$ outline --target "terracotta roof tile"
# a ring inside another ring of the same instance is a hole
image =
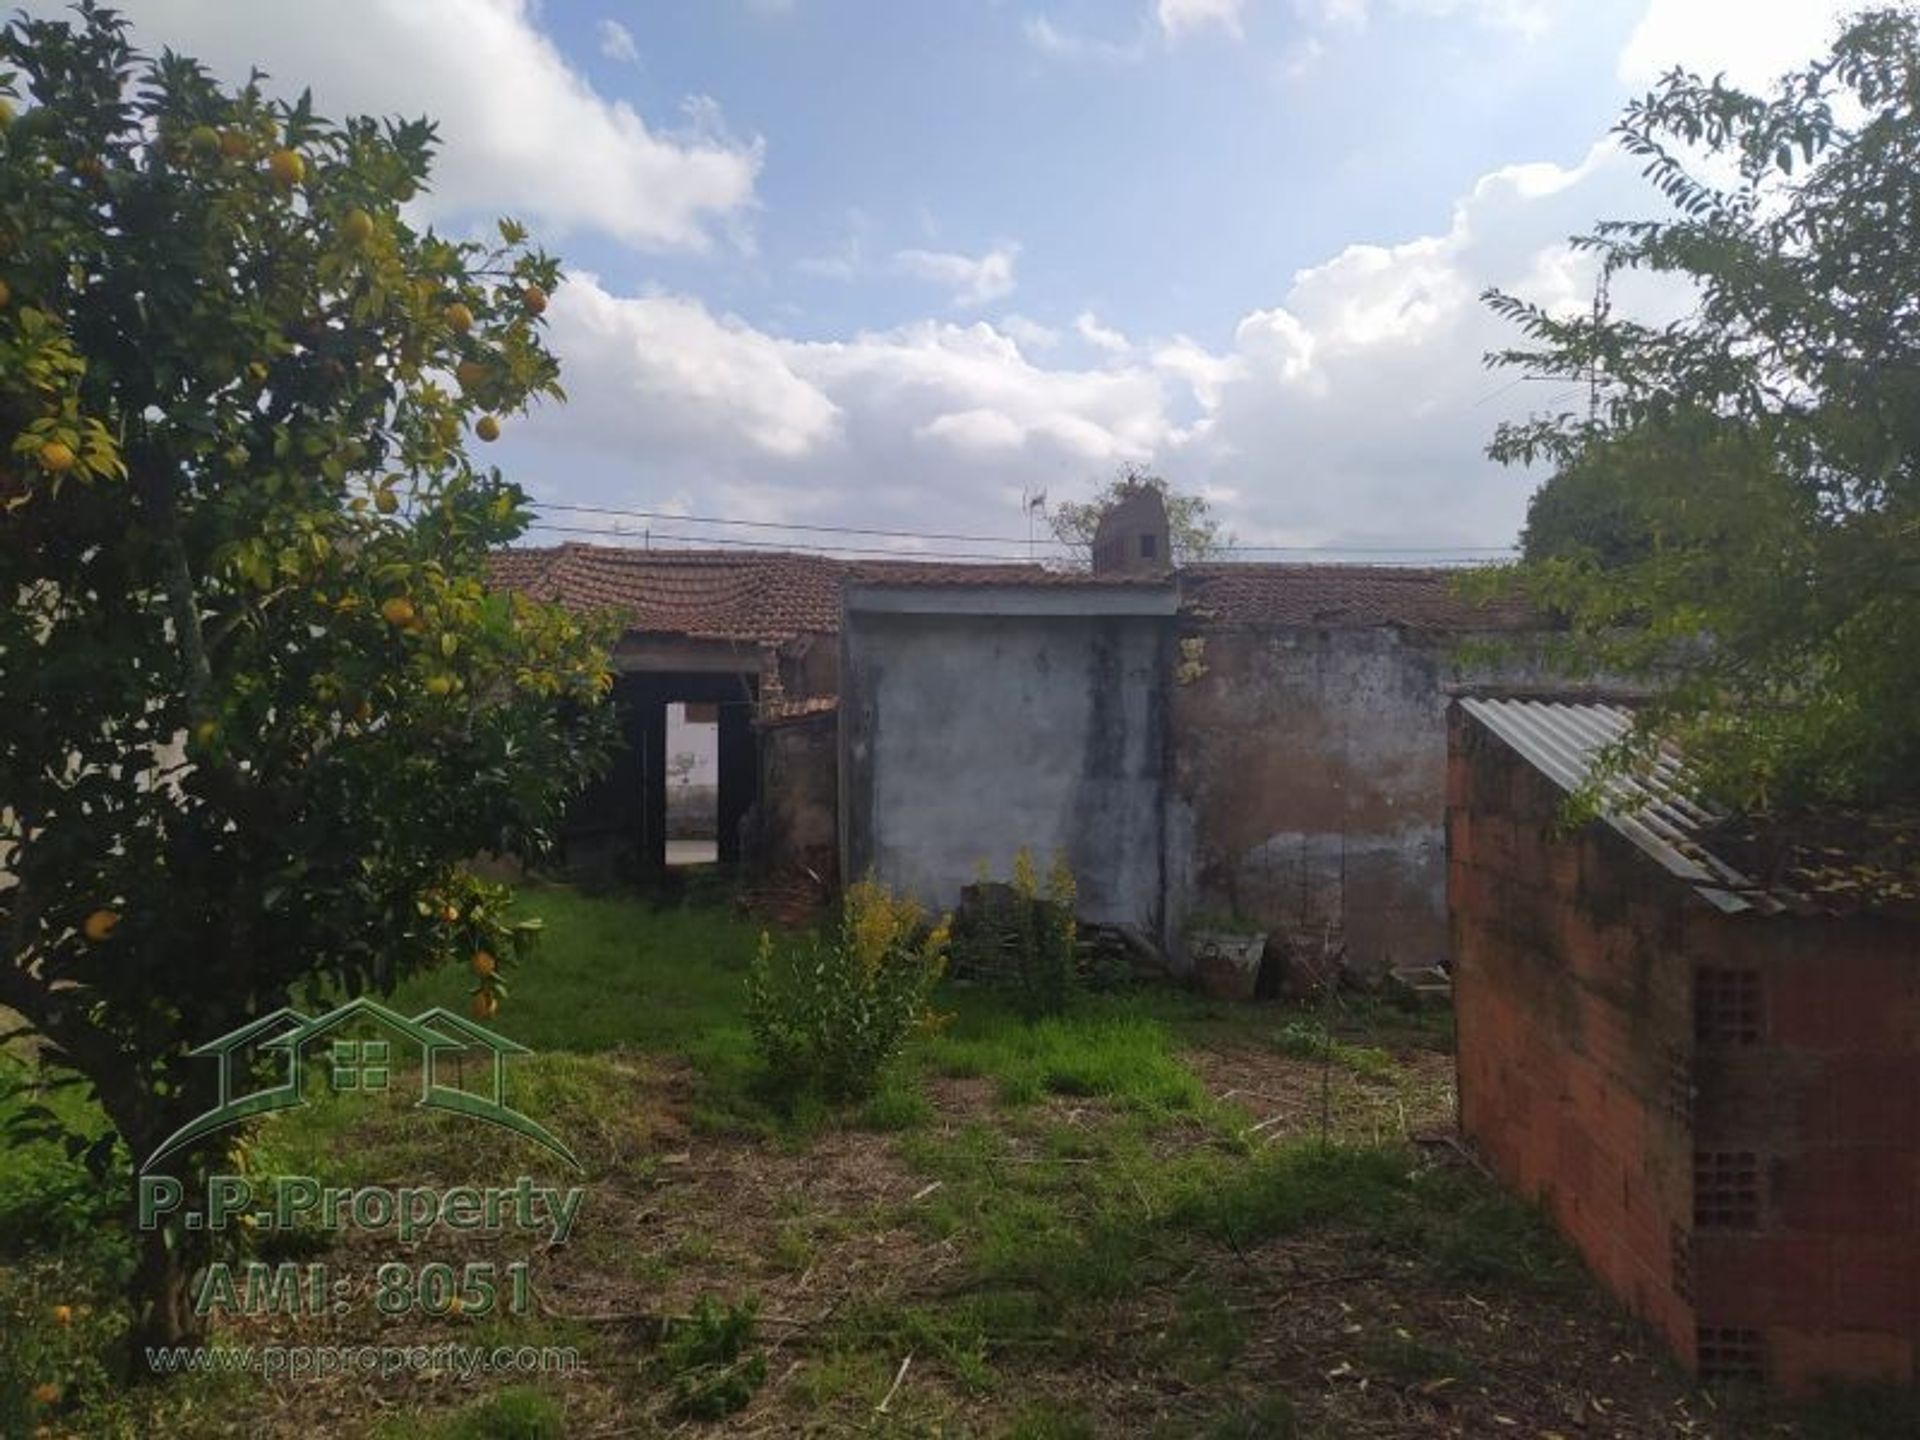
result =
[[[1330,628],[1393,626],[1424,630],[1463,631],[1517,630],[1539,626],[1539,615],[1523,604],[1505,600],[1482,606],[1459,595],[1454,586],[1461,573],[1456,569],[1357,565],[1215,562],[1181,570],[1182,612],[1195,618],[1229,625],[1273,625]]]
[[[806,633],[828,633],[838,630],[843,564],[820,557],[779,552],[735,553],[688,550],[656,550],[571,544],[544,550],[505,550],[493,555],[493,582],[576,610],[619,612],[632,630],[702,639],[775,643]]]
[[[559,547],[499,550],[492,558],[493,583],[583,611],[621,611],[634,631],[699,638],[776,644],[803,635],[838,632],[843,585],[1136,587],[1167,585],[1167,578],[1151,575],[1105,576],[1049,569],[1036,564],[898,560],[848,562],[814,555],[772,551],[655,550],[570,543]],[[1386,625],[1429,630],[1475,631],[1525,629],[1539,622],[1533,611],[1510,601],[1480,607],[1454,593],[1455,570],[1376,566],[1219,562],[1185,568],[1179,575],[1183,614],[1212,623],[1348,628]]]

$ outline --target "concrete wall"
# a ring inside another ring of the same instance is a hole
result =
[[[1799,1394],[1826,1378],[1914,1382],[1920,1322],[1920,927],[1888,921],[1723,914],[1603,824],[1564,836],[1555,824],[1562,793],[1500,740],[1456,712],[1449,780],[1449,889],[1452,903],[1462,1129],[1521,1192],[1539,1196],[1601,1280],[1666,1338],[1680,1359],[1710,1376],[1758,1378]]]
[[[837,713],[830,711],[760,727],[761,782],[753,860],[757,869],[774,877],[810,873],[829,886],[835,881],[838,865]]]
[[[1007,613],[889,613],[850,608],[843,629],[842,774],[848,874],[868,873],[940,907],[953,905],[982,862],[1003,877],[1023,844],[1043,866],[1056,848],[1064,849],[1079,879],[1083,918],[1141,927],[1157,937],[1162,928],[1166,676],[1170,667],[1172,598],[1162,614],[1019,613],[1026,601],[1009,599]]]
[[[1295,947],[1316,958],[1328,937],[1345,944],[1347,963],[1366,974],[1442,958],[1448,953],[1443,825],[1446,776],[1446,687],[1463,676],[1453,657],[1461,639],[1379,628],[1198,628],[1184,630],[1171,694],[1172,811],[1168,898],[1176,932],[1195,915],[1232,915],[1270,932],[1275,950]]]

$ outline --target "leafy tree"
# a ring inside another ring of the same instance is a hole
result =
[[[1540,417],[1501,428],[1489,452],[1503,462],[1551,461],[1567,491],[1530,519],[1528,559],[1509,578],[1570,619],[1572,657],[1599,669],[1651,678],[1660,694],[1641,715],[1633,751],[1665,736],[1682,742],[1722,798],[1753,813],[1816,805],[1877,805],[1920,800],[1920,328],[1920,116],[1920,20],[1894,9],[1849,22],[1827,56],[1787,76],[1765,97],[1677,71],[1626,111],[1616,133],[1674,209],[1665,220],[1606,222],[1575,243],[1600,256],[1603,279],[1635,269],[1690,281],[1699,303],[1684,319],[1656,328],[1608,311],[1562,319],[1498,291],[1487,298],[1530,342],[1490,359],[1594,386],[1590,412]],[[1588,543],[1568,547],[1553,532],[1584,534]]]
[[[222,88],[190,59],[135,55],[118,18],[87,6],[76,23],[18,21],[0,34],[0,87],[7,93],[0,153],[0,707],[1,1001],[89,1084],[135,1164],[211,1101],[205,1064],[186,1051],[294,998],[389,988],[406,973],[460,955],[473,960],[476,1015],[498,1004],[506,898],[460,868],[477,851],[534,855],[604,749],[602,639],[559,612],[482,586],[487,551],[519,534],[528,519],[523,492],[466,458],[464,432],[491,440],[501,420],[559,389],[539,319],[558,268],[509,221],[489,248],[416,230],[400,208],[425,183],[434,136],[427,122],[323,121],[310,106]],[[175,1343],[198,1332],[186,1287],[211,1238],[179,1229],[144,1236],[134,1290],[136,1343]],[[228,1157],[229,1134],[166,1162],[189,1186]],[[89,1148],[97,1168],[117,1162],[109,1135]]]
[[[1223,532],[1219,521],[1213,517],[1205,497],[1176,492],[1166,479],[1135,463],[1122,464],[1114,478],[1089,503],[1061,502],[1047,517],[1055,537],[1085,559],[1090,557],[1095,534],[1104,511],[1142,489],[1159,491],[1167,511],[1171,547],[1176,564],[1186,564],[1206,559],[1232,543],[1232,535]]]
[[[1521,554],[1530,563],[1559,558],[1587,558],[1600,568],[1612,568],[1646,559],[1653,549],[1645,505],[1627,483],[1613,451],[1598,445],[1550,477],[1531,497],[1521,536]]]

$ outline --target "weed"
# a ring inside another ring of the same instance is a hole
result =
[[[1477,1376],[1477,1367],[1471,1359],[1449,1346],[1420,1339],[1403,1329],[1368,1335],[1356,1348],[1362,1363],[1398,1385],[1422,1385],[1444,1380],[1467,1381]]]
[[[784,1087],[813,1092],[835,1102],[871,1096],[879,1086],[882,1072],[901,1050],[912,1031],[930,1019],[928,999],[944,968],[949,942],[948,924],[944,918],[928,931],[917,903],[892,895],[874,882],[863,881],[847,888],[838,932],[828,940],[814,939],[802,953],[778,954],[770,936],[764,935],[748,981],[748,1018],[756,1044],[774,1080]]]
[[[1398,1070],[1390,1054],[1382,1048],[1348,1044],[1335,1038],[1316,1020],[1303,1018],[1290,1021],[1274,1035],[1273,1044],[1281,1053],[1303,1060],[1328,1060],[1368,1079],[1391,1079]]]
[[[1239,1409],[1215,1420],[1205,1431],[1206,1440],[1292,1440],[1301,1433],[1295,1408],[1289,1398],[1279,1394],[1270,1394],[1262,1397],[1247,1408]]]
[[[1029,1405],[1020,1412],[1006,1434],[1006,1440],[1095,1440],[1099,1432],[1090,1419],[1053,1401],[1040,1401]]]
[[[1175,1320],[1167,1332],[1161,1348],[1181,1379],[1192,1385],[1203,1385],[1222,1377],[1245,1348],[1248,1336],[1246,1319],[1229,1308],[1217,1290],[1205,1287],[1191,1287],[1182,1292]]]
[[[727,1305],[710,1296],[701,1296],[689,1320],[664,1336],[655,1363],[670,1385],[675,1413],[687,1419],[718,1420],[747,1406],[766,1378],[766,1356],[752,1346],[757,1306],[753,1300]]]
[[[391,1423],[376,1433],[384,1440],[470,1440],[560,1440],[567,1432],[564,1407],[556,1398],[540,1390],[522,1386],[509,1386],[495,1392],[440,1421],[424,1426],[410,1420]]]

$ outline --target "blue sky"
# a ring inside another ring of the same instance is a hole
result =
[[[1022,496],[1084,497],[1123,464],[1148,465],[1209,498],[1242,543],[1301,558],[1477,556],[1513,541],[1534,477],[1498,470],[1481,453],[1498,421],[1578,401],[1481,368],[1484,351],[1512,341],[1476,298],[1490,284],[1571,309],[1591,297],[1592,270],[1564,242],[1598,218],[1659,213],[1650,193],[1605,136],[1624,103],[1675,62],[1757,85],[1825,47],[1839,0],[678,0],[250,0],[123,0],[142,44],[194,53],[231,78],[259,63],[290,91],[310,84],[324,113],[427,113],[439,119],[445,148],[419,219],[464,234],[503,212],[524,218],[570,268],[548,316],[572,402],[511,420],[493,455],[544,501],[780,523],[1024,535]],[[711,539],[818,540],[818,533],[554,512],[548,522]]]

